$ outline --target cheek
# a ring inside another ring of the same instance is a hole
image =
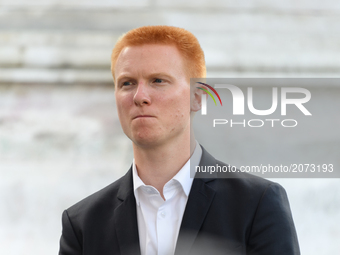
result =
[[[117,97],[116,95],[116,105],[119,118],[121,122],[127,119],[128,114],[127,114],[130,107],[129,105],[131,104],[126,96],[124,97]]]
[[[172,121],[177,122],[175,123],[181,122],[190,116],[190,101],[188,97],[187,101],[182,95],[181,97],[175,97],[168,100],[168,104],[164,106],[164,113],[166,113]]]
[[[190,91],[184,90],[179,96],[175,98],[175,104],[177,107],[178,112],[180,112],[184,114],[186,114],[190,113]]]

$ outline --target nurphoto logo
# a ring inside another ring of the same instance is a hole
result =
[[[267,116],[272,114],[278,109],[278,99],[280,95],[280,112],[281,116],[287,116],[287,105],[294,105],[306,116],[310,116],[312,115],[303,104],[307,103],[311,98],[311,94],[308,89],[297,87],[281,87],[279,91],[277,87],[272,87],[272,103],[269,109],[255,109],[253,102],[253,87],[247,87],[247,106],[249,111],[253,114],[259,116]],[[216,105],[217,105],[216,101],[212,93],[207,89],[211,89],[218,98],[222,107],[222,101],[219,95],[215,89],[227,89],[231,92],[232,98],[232,109],[233,115],[245,115],[245,96],[242,90],[237,86],[230,84],[217,84],[213,87],[205,83],[196,82],[208,88],[195,87],[202,90],[207,93],[201,95],[201,115],[207,115],[207,94],[211,97]],[[267,119],[263,120],[259,119],[251,119],[247,122],[249,127],[262,127],[266,121],[271,123],[272,127],[274,127],[274,121],[280,121],[283,127],[295,127],[299,123],[294,119],[286,119],[282,120],[278,119]],[[214,119],[213,124],[213,128],[217,125],[231,123],[231,128],[233,125],[233,120],[228,121],[227,119]],[[289,95],[293,93],[298,94],[301,98],[290,98]],[[242,122],[234,122],[234,124],[243,124],[244,128],[246,125],[246,119]],[[253,123],[259,123],[256,125]],[[294,123],[289,125],[288,123]]]
[[[207,100],[204,94],[202,94],[201,102],[202,100],[201,111],[202,115],[206,115],[207,113]],[[204,86],[205,86],[214,92],[218,98],[220,102],[220,103],[222,107],[222,102],[220,97],[216,90],[211,86],[207,84],[200,82],[196,82],[198,83]],[[213,100],[215,104],[216,105],[217,105],[216,101],[214,97],[208,90],[201,87],[197,87],[197,88],[202,90],[206,92]]]

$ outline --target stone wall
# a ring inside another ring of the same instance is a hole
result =
[[[178,26],[188,29],[197,36],[205,52],[210,77],[232,75],[287,75],[321,76],[338,75],[340,68],[340,25],[340,8],[338,2],[334,0],[309,2],[309,1],[244,1],[160,1],[153,0],[145,1],[108,1],[104,0],[96,1],[29,1],[18,0],[14,1],[0,1],[0,82],[112,82],[109,71],[111,50],[116,40],[122,33],[139,26],[160,24]]]

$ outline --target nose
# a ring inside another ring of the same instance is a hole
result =
[[[133,98],[135,104],[138,106],[148,105],[151,104],[151,101],[149,93],[149,89],[147,84],[143,82],[139,82],[137,88],[137,89]]]

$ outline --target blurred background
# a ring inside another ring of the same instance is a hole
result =
[[[336,0],[313,1],[301,0],[276,1],[262,0],[247,1],[213,0],[124,0],[0,0],[0,241],[1,253],[6,255],[29,254],[41,255],[58,254],[62,211],[81,199],[109,184],[125,173],[132,162],[131,144],[122,132],[116,112],[113,85],[110,70],[110,55],[115,42],[121,34],[133,28],[145,25],[169,25],[182,27],[194,33],[198,38],[205,53],[209,77],[340,77],[340,2]],[[338,254],[340,250],[340,179],[274,179],[286,188],[290,201],[302,252],[309,255]],[[235,158],[249,140],[245,136],[233,152]],[[340,143],[339,135],[324,142],[337,147]],[[332,93],[340,96],[340,85],[332,85]],[[290,137],[290,142],[294,143],[294,137]]]

